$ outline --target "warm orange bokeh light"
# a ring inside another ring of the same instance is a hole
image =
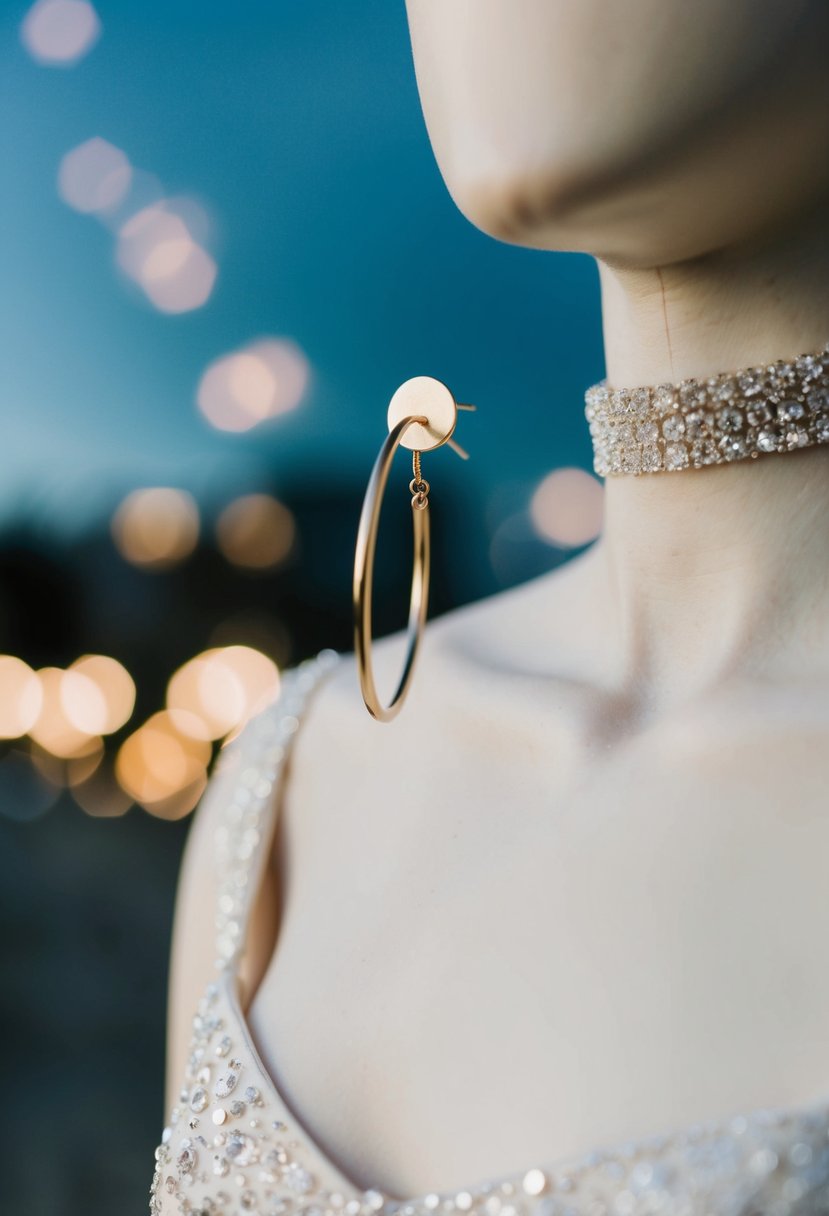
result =
[[[190,494],[174,488],[155,487],[135,490],[125,498],[114,513],[111,525],[112,536],[123,557],[136,565],[149,568],[164,569],[176,564],[188,556],[195,549],[199,532],[199,517],[197,504]]]
[[[270,495],[261,492],[238,497],[221,512],[216,524],[216,535],[219,548],[228,560],[239,566],[255,569],[269,568],[277,565],[287,557],[293,548],[296,532],[294,516],[290,509]]]
[[[43,691],[41,683],[33,669],[21,659],[11,655],[0,655],[0,738],[8,739],[21,737],[29,731],[39,716],[43,701]]]
[[[560,547],[574,547],[586,544],[596,539],[602,528],[604,491],[602,483],[593,475],[581,469],[568,467],[554,470],[545,476],[534,491],[530,505],[530,517],[534,529],[541,538]]]
[[[181,735],[169,711],[159,711],[125,740],[117,754],[115,772],[120,786],[130,797],[152,813],[167,818],[177,818],[194,808],[206,784],[206,769],[211,753],[210,745]]]
[[[134,681],[122,664],[110,656],[90,654],[79,657],[68,669],[62,687],[65,712],[74,725],[91,733],[105,735],[114,732],[127,722],[133,711],[136,694]],[[74,695],[67,694],[67,688],[72,689],[76,686],[77,690]]]
[[[241,725],[276,697],[279,689],[279,673],[275,663],[265,655],[251,647],[233,645],[208,649],[182,665],[169,681],[167,692],[167,707],[177,730],[201,740],[216,740]]]
[[[38,670],[37,674],[42,690],[42,705],[36,720],[29,729],[29,734],[41,747],[54,756],[64,759],[87,754],[93,743],[93,732],[78,728],[66,713],[65,704],[71,703],[78,694],[78,684],[70,680],[68,691],[64,692],[63,684],[67,674],[62,668],[46,667]],[[88,689],[85,684],[80,693],[81,698],[87,694]]]

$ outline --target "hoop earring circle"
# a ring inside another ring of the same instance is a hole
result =
[[[391,428],[375,461],[365,495],[357,535],[353,582],[354,622],[354,646],[363,697],[370,714],[379,721],[391,721],[400,710],[410,687],[416,657],[427,615],[430,566],[430,528],[428,498],[422,489],[428,483],[411,481],[414,553],[407,632],[407,654],[398,686],[388,706],[381,704],[375,682],[371,657],[373,568],[382,502],[393,458],[405,431],[414,423],[427,424],[429,419],[421,415],[410,415],[403,418]]]

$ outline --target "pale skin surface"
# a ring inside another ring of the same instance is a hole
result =
[[[353,1181],[401,1196],[457,1187],[581,1151],[764,1105],[798,1105],[829,1096],[829,895],[829,447],[698,470],[607,480],[605,526],[599,542],[557,571],[429,622],[409,700],[392,724],[376,724],[363,707],[350,654],[311,702],[294,745],[271,872],[263,890],[245,969],[247,1016],[265,1062],[315,1141]],[[471,221],[497,238],[541,248],[587,250],[599,259],[608,379],[618,387],[705,375],[819,348],[829,336],[829,106],[827,5],[789,0],[706,0],[694,6],[644,0],[613,6],[580,0],[408,0],[415,64],[430,138],[451,195]],[[168,1110],[183,1071],[190,1016],[212,968],[210,824],[196,816],[179,891],[170,992]],[[403,658],[402,633],[375,646],[378,686],[387,699]]]

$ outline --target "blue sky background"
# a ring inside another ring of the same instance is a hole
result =
[[[2,3],[2,125],[0,382],[0,524],[21,516],[62,535],[99,523],[126,492],[140,485],[167,484],[189,489],[206,505],[298,472],[311,480],[346,462],[358,482],[366,479],[384,434],[387,402],[398,383],[415,374],[435,374],[479,410],[459,420],[458,438],[472,458],[460,463],[444,448],[423,463],[434,489],[441,475],[462,480],[497,526],[499,518],[525,503],[538,479],[558,465],[590,466],[590,440],[582,410],[584,389],[603,375],[597,269],[589,256],[523,250],[482,235],[457,211],[437,171],[420,110],[402,0],[249,2],[239,7],[181,0],[100,1],[103,35],[87,57],[71,68],[41,67],[20,44],[19,27],[28,5]],[[64,153],[96,134],[123,149],[134,166],[157,175],[166,194],[196,197],[210,216],[207,244],[220,266],[215,290],[205,307],[177,316],[159,313],[115,266],[113,235],[97,220],[68,208],[55,189],[58,166]],[[291,336],[303,346],[313,366],[313,386],[300,408],[242,435],[212,430],[194,404],[198,380],[209,361],[262,334]]]

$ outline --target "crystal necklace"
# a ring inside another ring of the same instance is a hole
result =
[[[829,341],[820,351],[701,379],[686,378],[678,383],[615,389],[604,380],[586,390],[585,411],[593,445],[595,471],[598,476],[680,470],[727,462],[829,442]]]

